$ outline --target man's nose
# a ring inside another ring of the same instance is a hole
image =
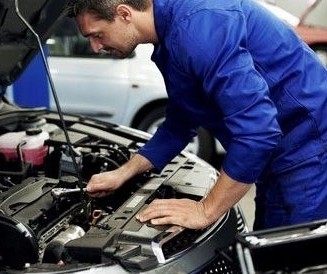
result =
[[[95,42],[94,40],[90,39],[90,45],[93,52],[98,53],[102,50],[103,47],[101,43]]]

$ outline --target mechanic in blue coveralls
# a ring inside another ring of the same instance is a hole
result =
[[[73,11],[81,33],[89,39],[92,48],[96,53],[105,50],[121,58],[127,57],[139,43],[153,43],[155,47],[152,57],[164,77],[169,99],[165,121],[150,140],[124,165],[116,170],[94,175],[87,184],[87,191],[92,198],[108,195],[133,176],[153,168],[160,170],[184,148],[196,133],[196,129],[201,126],[207,129],[220,141],[226,152],[217,182],[203,201],[195,201],[187,199],[156,199],[136,217],[142,222],[149,221],[156,225],[174,224],[193,229],[205,228],[217,220],[243,197],[255,183],[257,191],[254,229],[260,229],[300,223],[327,218],[327,71],[312,50],[289,27],[256,3],[250,0],[74,0]]]

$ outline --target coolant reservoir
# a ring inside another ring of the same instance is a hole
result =
[[[19,154],[21,151],[22,159],[25,163],[29,163],[35,165],[41,165],[48,151],[48,147],[43,144],[45,140],[49,139],[49,133],[40,129],[29,129],[25,131],[7,133],[0,136],[0,151],[4,156],[6,161],[10,161],[19,159]]]
[[[6,133],[0,136],[0,153],[3,154],[6,161],[16,160],[18,158],[17,149],[18,146],[22,140],[23,136],[25,135],[25,131],[21,131],[19,132],[12,132]]]
[[[22,149],[24,162],[33,164],[34,165],[39,165],[43,164],[44,158],[47,154],[48,150],[48,147],[44,145],[44,141],[48,139],[49,139],[49,135],[46,131],[42,131],[42,129],[29,129],[25,131],[25,135],[23,136],[22,141],[25,143],[22,145]]]

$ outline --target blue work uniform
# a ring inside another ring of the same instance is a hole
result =
[[[221,168],[232,178],[243,183],[257,183],[257,208],[264,209],[256,212],[257,228],[274,227],[327,218],[327,157],[326,152],[327,130],[327,71],[313,51],[296,35],[292,28],[281,21],[259,4],[250,0],[154,0],[154,19],[159,42],[155,47],[152,58],[160,70],[164,78],[169,98],[166,118],[153,137],[140,149],[139,153],[149,159],[159,171],[185,147],[195,134],[198,127],[206,128],[218,139],[227,152]]]

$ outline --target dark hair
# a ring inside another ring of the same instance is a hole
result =
[[[130,6],[134,9],[139,11],[143,11],[147,9],[150,5],[150,0],[71,0],[68,4],[66,10],[66,14],[71,17],[75,17],[81,13],[86,12],[91,13],[95,15],[100,19],[105,19],[113,22],[115,15],[115,11],[116,7],[120,4],[125,4]]]

